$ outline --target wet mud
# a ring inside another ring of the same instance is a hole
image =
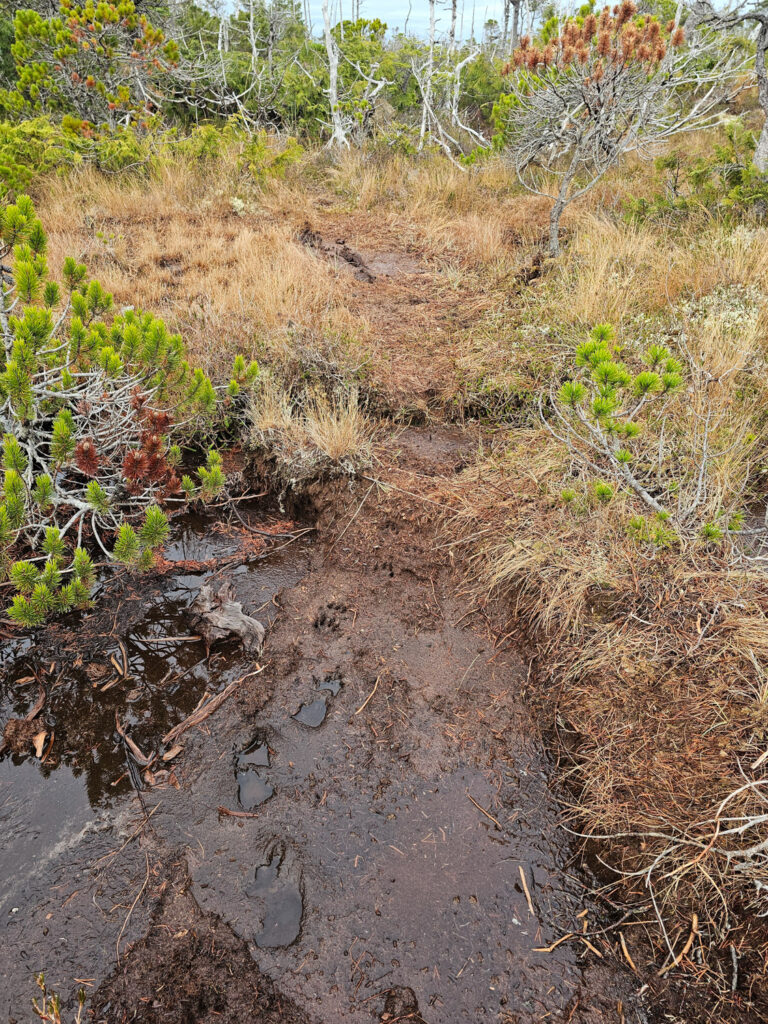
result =
[[[142,767],[129,755],[115,727],[116,713],[125,732],[145,754],[162,751],[161,737],[194,709],[204,692],[216,693],[251,666],[237,645],[218,645],[209,658],[190,626],[188,609],[213,571],[190,572],[189,565],[232,557],[243,537],[217,534],[209,520],[183,523],[165,555],[184,569],[108,587],[95,614],[69,617],[49,629],[5,644],[0,652],[0,727],[11,718],[24,718],[43,687],[47,699],[35,723],[53,742],[42,760],[28,746],[23,753],[0,753],[0,1021],[30,1019],[34,972],[45,971],[47,984],[71,1003],[83,978],[87,992],[113,970],[118,952],[146,932],[155,898],[162,892],[169,848],[162,833],[143,820],[181,788],[179,758]],[[296,544],[292,550],[240,561],[227,574],[244,605],[267,624],[278,614],[272,599],[306,572],[306,552]],[[129,916],[128,912],[144,881],[144,892]],[[149,841],[123,843],[139,833]]]
[[[0,1019],[27,1020],[32,972],[40,969],[71,1006],[80,983],[86,983],[93,1020],[322,1022],[425,1021],[429,1024],[638,1021],[653,1019],[628,971],[600,952],[600,940],[555,942],[566,932],[599,932],[599,908],[591,899],[549,785],[550,765],[520,697],[529,669],[517,651],[497,646],[494,632],[458,593],[458,581],[437,539],[435,508],[419,500],[372,494],[365,507],[339,485],[316,496],[318,539],[237,563],[237,539],[212,531],[209,523],[187,524],[166,553],[179,567],[124,593],[115,587],[94,615],[4,648],[1,719],[28,714],[42,682],[47,698],[39,719],[55,737],[49,758],[5,753],[0,760],[0,824],[7,839],[0,854]],[[235,643],[215,644],[209,655],[189,624],[189,608],[213,572],[269,631],[258,661]],[[452,474],[471,438],[423,431],[404,435],[395,446],[425,495],[430,481]],[[163,751],[161,737],[195,708],[203,695],[216,693],[242,678],[234,697],[179,741],[183,749],[169,760],[138,766],[115,728],[115,712],[127,735],[148,758]]]

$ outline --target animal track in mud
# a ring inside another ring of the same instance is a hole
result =
[[[265,731],[259,730],[245,748],[235,756],[235,776],[238,787],[237,800],[243,811],[251,812],[274,796],[275,789],[262,770],[271,767],[269,742]],[[318,690],[326,692],[329,696],[321,696],[301,705],[299,709],[292,717],[299,724],[309,728],[318,728],[325,720],[328,710],[328,701],[338,695],[342,686],[341,678],[330,675],[316,684]]]
[[[277,840],[266,850],[263,862],[256,868],[254,882],[246,890],[246,895],[256,903],[261,926],[254,936],[255,944],[261,948],[278,948],[288,946],[295,942],[300,934],[304,903],[301,870],[292,852]]]
[[[238,768],[244,769],[248,767],[270,767],[269,747],[267,738],[265,733],[259,731],[254,736],[250,744],[237,756],[237,764]]]
[[[300,724],[310,728],[316,728],[320,726],[325,719],[327,712],[327,700],[323,697],[319,697],[313,701],[302,705],[292,718]]]
[[[318,612],[313,622],[313,627],[319,631],[336,631],[340,628],[341,620],[347,611],[347,606],[342,603],[330,602]]]
[[[374,571],[381,571],[388,574],[389,578],[394,578],[395,574],[394,565],[392,561],[385,561],[380,563],[377,562],[373,567]]]
[[[264,733],[258,733],[251,742],[236,758],[235,774],[238,785],[238,802],[245,811],[251,811],[274,795],[274,787],[266,780],[258,769],[270,767],[269,747]]]
[[[300,724],[309,728],[318,728],[325,720],[328,709],[328,698],[321,696],[309,702],[302,704],[292,718]],[[334,697],[338,695],[342,685],[342,679],[331,677],[317,683],[317,689],[327,691]]]
[[[275,791],[273,786],[254,771],[246,770],[237,774],[238,788],[238,802],[245,811],[251,811],[265,802],[273,796]]]

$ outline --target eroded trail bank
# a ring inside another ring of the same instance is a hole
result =
[[[451,477],[477,440],[466,432],[421,430],[405,431],[389,445],[386,489],[370,480],[324,486],[312,496],[317,539],[300,541],[271,556],[232,557],[233,540],[201,528],[173,552],[181,566],[114,607],[82,622],[65,646],[49,635],[32,651],[8,656],[7,702],[21,716],[36,696],[17,681],[36,673],[47,689],[46,726],[55,732],[51,761],[39,769],[28,755],[3,763],[4,814],[20,837],[36,813],[32,805],[65,781],[77,791],[79,803],[40,826],[30,872],[13,870],[2,899],[5,933],[0,960],[5,1015],[25,1020],[33,970],[44,969],[52,986],[73,996],[80,978],[91,979],[93,1019],[104,1021],[420,1021],[448,1024],[470,1021],[644,1021],[651,1018],[634,993],[639,984],[601,953],[599,910],[590,900],[548,784],[549,763],[521,701],[528,667],[461,596],[446,540],[435,533]],[[259,661],[231,643],[210,653],[194,639],[188,609],[203,582],[231,583],[245,610],[271,626]],[[161,750],[160,735],[193,708],[204,691],[216,692],[260,666],[202,726],[184,733],[183,750],[169,762],[135,770],[147,819],[128,778],[125,746],[106,719],[116,713],[144,754]],[[104,692],[96,664],[122,663],[121,644],[130,662],[127,675]],[[543,951],[568,931],[587,934]]]

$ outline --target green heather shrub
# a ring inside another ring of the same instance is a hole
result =
[[[0,121],[0,196],[12,197],[27,190],[42,175],[53,172],[66,173],[75,167],[87,164],[109,172],[130,170],[134,173],[152,174],[176,159],[202,162],[229,159],[247,182],[260,184],[270,178],[282,178],[303,153],[302,147],[291,137],[279,139],[265,131],[249,133],[237,116],[220,125],[202,125],[185,132],[156,126],[143,130],[133,126],[97,127],[66,114],[59,124],[46,115],[19,121]]]
[[[51,613],[85,606],[96,575],[91,553],[141,569],[147,568],[168,535],[166,501],[216,497],[225,484],[219,455],[210,450],[196,484],[191,474],[177,475],[184,443],[210,434],[222,410],[230,421],[259,373],[257,365],[237,358],[229,384],[218,391],[207,376],[187,362],[181,337],[152,316],[132,309],[113,315],[113,298],[72,258],[65,259],[61,285],[48,279],[45,233],[30,199],[23,195],[0,211],[2,279],[0,291],[0,420],[2,484],[0,488],[0,580],[6,578],[17,591],[8,614],[26,626],[39,624]]]

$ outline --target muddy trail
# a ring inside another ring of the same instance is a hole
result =
[[[530,668],[460,594],[460,580],[438,526],[446,484],[478,441],[466,431],[410,429],[387,446],[386,490],[369,480],[317,486],[305,514],[311,534],[269,517],[258,503],[241,506],[246,527],[209,518],[180,523],[162,574],[106,583],[96,611],[2,646],[1,722],[26,716],[46,694],[33,734],[45,733],[40,757],[28,742],[0,755],[0,921],[0,1020],[30,1021],[34,973],[41,970],[71,1012],[81,985],[88,992],[87,1019],[110,1022],[264,1021],[364,1024],[373,1021],[424,1021],[428,1024],[637,1021],[656,1019],[638,990],[639,983],[602,942],[602,920],[550,789],[550,763],[521,699]],[[189,611],[203,584],[231,586],[244,611],[268,627],[263,651],[251,654],[233,639],[205,648]],[[162,739],[205,700],[229,687],[234,695],[172,743]],[[258,523],[289,537],[256,541],[246,526]]]

